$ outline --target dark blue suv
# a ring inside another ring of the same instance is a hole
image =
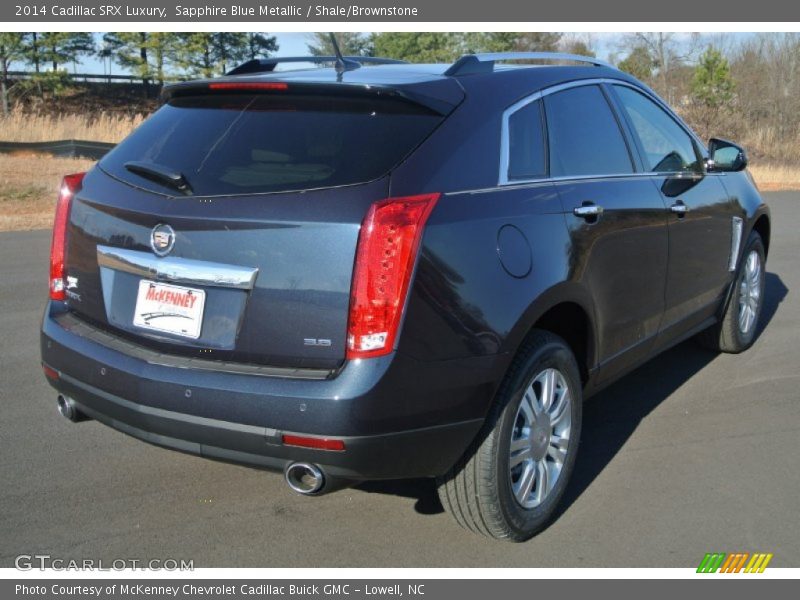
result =
[[[145,441],[190,453],[284,471],[290,487],[313,495],[361,480],[437,477],[441,501],[463,527],[495,537],[524,541],[547,525],[567,484],[579,445],[582,400],[670,346],[696,334],[713,349],[738,353],[753,344],[762,305],[771,217],[748,173],[743,149],[716,138],[707,147],[647,86],[601,61],[566,54],[467,55],[451,66],[403,64],[381,59],[329,58],[335,67],[273,72],[280,58],[248,62],[223,78],[169,85],[161,108],[88,173],[66,176],[59,198],[51,254],[50,298],[40,335],[43,367],[64,415],[73,420],[91,418]]]

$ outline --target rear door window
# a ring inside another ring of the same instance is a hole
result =
[[[587,85],[556,92],[545,97],[545,109],[547,122],[549,145],[550,175],[555,177],[562,176],[625,174],[633,173],[633,165],[628,148],[616,119],[601,89],[595,85]]]
[[[124,167],[127,162],[151,163],[183,175],[195,195],[231,195],[300,190],[354,184],[377,179],[397,164],[431,133],[443,117],[420,106],[397,99],[351,98],[268,94],[256,95],[213,95],[173,98],[100,162],[101,168],[118,178],[153,191],[172,194],[176,190],[131,172]]]

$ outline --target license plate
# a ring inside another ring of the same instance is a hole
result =
[[[134,325],[140,327],[194,339],[200,337],[206,291],[145,280],[141,280],[139,285],[133,321]]]

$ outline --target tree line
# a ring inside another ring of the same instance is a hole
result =
[[[758,152],[771,156],[800,154],[800,33],[764,33],[746,36],[727,34],[706,35],[657,32],[620,34],[604,43],[610,61],[652,87],[704,136],[719,135],[743,141]],[[111,61],[140,79],[146,96],[151,85],[175,79],[217,76],[246,60],[273,55],[279,48],[275,36],[264,33],[214,32],[108,32],[100,37],[89,33],[70,32],[20,33],[0,33],[0,80],[4,112],[8,110],[8,72],[12,64],[24,64],[41,78],[35,85],[58,85],[65,66],[74,65],[91,56]],[[568,34],[556,32],[389,32],[371,33],[343,32],[334,34],[344,55],[383,56],[417,62],[451,62],[467,52],[558,51],[596,57],[598,44],[591,34]],[[310,55],[334,55],[329,33],[308,34],[307,48]]]
[[[761,33],[753,35],[718,34],[710,35],[654,32],[618,34],[604,45],[611,50],[609,60],[619,68],[633,75],[651,87],[663,98],[704,138],[715,136],[739,140],[755,155],[783,162],[797,161],[800,152],[800,33]],[[468,52],[533,51],[558,51],[589,56],[597,55],[597,40],[589,34],[502,32],[474,33],[408,33],[337,33],[337,40],[344,53],[386,56],[416,62],[449,62]],[[314,34],[308,50],[321,55],[332,52],[328,34]]]
[[[142,81],[144,93],[148,95],[152,83],[163,85],[165,81],[178,78],[209,77],[222,74],[234,66],[247,60],[271,55],[279,49],[275,36],[254,32],[198,32],[186,33],[164,32],[106,32],[98,42],[92,33],[72,32],[0,33],[0,76],[2,80],[2,100],[4,113],[8,112],[8,73],[12,64],[23,64],[34,73],[35,85],[56,86],[62,84],[59,75],[66,66],[79,64],[88,57],[110,60]]]

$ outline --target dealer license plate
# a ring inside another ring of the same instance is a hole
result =
[[[194,339],[199,338],[201,330],[205,299],[205,291],[146,280],[141,280],[139,285],[133,321],[134,325],[146,329],[154,330]]]

